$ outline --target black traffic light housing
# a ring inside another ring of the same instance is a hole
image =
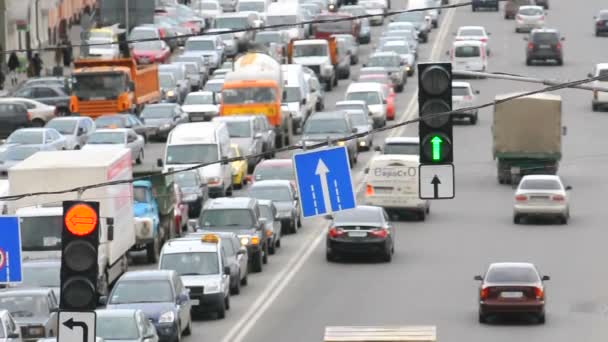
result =
[[[61,260],[60,283],[60,309],[67,311],[84,311],[95,310],[97,305],[97,283],[99,270],[98,261],[99,231],[99,202],[69,201],[63,201],[63,208],[62,251]]]
[[[419,108],[419,114],[420,164],[444,164],[453,162],[453,126],[452,115],[435,115],[438,113],[444,113],[452,111],[452,68],[451,63],[420,63],[418,66],[418,74],[419,88],[418,92]]]

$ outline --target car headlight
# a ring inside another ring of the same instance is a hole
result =
[[[165,125],[164,123],[161,127],[161,129],[167,129],[171,127],[171,124],[167,123]]]
[[[345,146],[345,142],[343,141],[338,141],[337,144],[339,146]]]
[[[175,319],[175,315],[173,311],[169,311],[160,315],[159,319],[159,323],[173,323]]]
[[[204,285],[204,294],[211,294],[220,292],[220,286],[219,282],[211,282],[209,283]]]
[[[27,331],[29,336],[43,336],[45,335],[45,331],[44,327],[40,326],[36,326],[34,327],[29,327]]]
[[[246,246],[248,245],[250,241],[250,237],[248,236],[241,236],[240,238],[240,242],[242,246]]]
[[[168,97],[172,97],[175,96],[175,92],[172,90],[170,90],[166,92],[166,94]]]

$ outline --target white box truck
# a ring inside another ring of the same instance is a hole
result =
[[[18,215],[20,222],[23,255],[23,259],[47,259],[60,258],[61,250],[62,218],[63,213],[62,202],[68,200],[96,201],[100,203],[100,230],[98,291],[100,295],[107,295],[109,286],[125,272],[128,266],[127,253],[135,243],[132,184],[122,184],[95,188],[84,191],[79,198],[77,192],[49,195],[27,196],[17,200],[8,202],[9,215]],[[89,151],[78,150],[38,152],[9,170],[10,195],[18,195],[39,192],[59,191],[94,184],[112,181],[132,179],[131,151],[126,149],[97,150],[93,156]]]

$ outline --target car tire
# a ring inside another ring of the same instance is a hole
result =
[[[487,319],[486,316],[480,313],[478,315],[478,320],[480,324],[484,324],[487,323]]]
[[[476,10],[477,10],[475,6],[472,6],[472,12],[476,12]]]
[[[389,263],[392,261],[392,250],[391,248],[387,248],[383,253],[382,258],[383,261]]]
[[[562,225],[567,225],[568,223],[568,216],[564,216],[566,215],[559,217],[560,223]]]
[[[230,294],[232,295],[236,295],[240,294],[240,288],[241,282],[237,280],[235,283],[235,286],[231,287],[230,290]],[[239,272],[237,279],[240,279],[240,274]]]
[[[296,222],[297,228],[301,228],[302,226],[301,216],[300,218],[299,214],[296,218]]]
[[[262,253],[261,251],[254,255],[254,259],[252,261],[252,271],[256,273],[259,273],[263,271],[263,263],[262,259],[263,259]]]
[[[154,264],[157,263],[159,258],[161,246],[161,242],[159,241],[160,237],[158,235],[154,240],[154,241],[146,245],[146,255],[148,263]]]
[[[331,91],[333,87],[332,84],[333,84],[332,81],[334,80],[329,79],[331,80],[328,80],[325,84],[325,90],[326,92],[330,92]]]
[[[266,244],[263,250],[263,254],[262,259],[263,264],[267,264],[268,262],[269,251],[267,250],[269,249],[268,244]]]
[[[396,89],[396,90],[398,93],[402,93],[404,90],[404,88],[405,84],[403,83],[399,85]]]
[[[544,313],[540,314],[539,315],[537,318],[538,323],[541,324],[545,324],[546,320],[545,315]]]
[[[561,58],[557,60],[557,65],[559,66],[563,66],[563,59]]]
[[[224,300],[225,304],[226,310],[230,310],[230,296],[228,296],[230,295],[226,296]]]
[[[592,111],[595,112],[599,111],[599,106],[596,104],[592,104]]]
[[[421,221],[425,221],[426,219],[426,210],[421,210],[423,211],[418,212],[418,220]]]
[[[248,284],[248,275],[249,274],[245,275],[245,277],[240,280],[240,284],[243,286],[247,286]]]
[[[478,119],[478,115],[476,114],[469,116],[470,122],[471,125],[476,125]]]
[[[276,252],[276,242],[274,242],[269,246],[268,251],[270,255],[274,255]]]
[[[232,183],[226,191],[225,190],[225,195],[228,196],[232,196],[233,192],[233,187]]]
[[[521,215],[515,214],[513,217],[513,223],[516,224],[521,224],[522,220],[522,219]]]
[[[182,338],[182,333],[181,324],[178,323],[176,335],[175,342],[181,342]]]
[[[138,165],[142,164],[144,158],[144,154],[143,150],[141,150],[138,155],[136,159],[136,164]]]
[[[226,315],[226,308],[225,301],[222,301],[222,302],[218,308],[217,312],[216,310],[217,318],[218,319],[224,319]]]
[[[183,332],[183,335],[186,336],[190,336],[192,333],[192,318],[190,317],[188,324],[186,328]]]
[[[334,75],[333,80],[333,85],[334,87],[338,86],[338,82],[339,82],[337,75]]]
[[[515,33],[520,33],[520,29],[519,28],[515,28]]]
[[[295,220],[295,218],[291,219],[289,225],[289,230],[290,234],[296,234],[298,230],[297,227]]]
[[[279,236],[279,239],[276,241],[275,246],[278,250],[281,246],[281,240]]]
[[[528,58],[526,60],[526,64],[527,66],[531,66],[532,64],[532,59]]]
[[[335,262],[336,260],[337,259],[335,254],[329,251],[326,251],[326,261],[331,262]]]
[[[432,27],[434,28],[438,28],[438,22],[436,21],[432,23]]]

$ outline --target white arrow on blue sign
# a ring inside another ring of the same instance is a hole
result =
[[[0,283],[18,283],[22,281],[22,254],[20,232],[19,225],[19,221],[18,217],[12,216],[0,216]]]
[[[330,214],[337,211],[351,209],[356,206],[355,193],[353,189],[347,147],[332,147],[328,148],[299,153],[293,156],[294,166],[300,199],[301,210],[304,218]]]

